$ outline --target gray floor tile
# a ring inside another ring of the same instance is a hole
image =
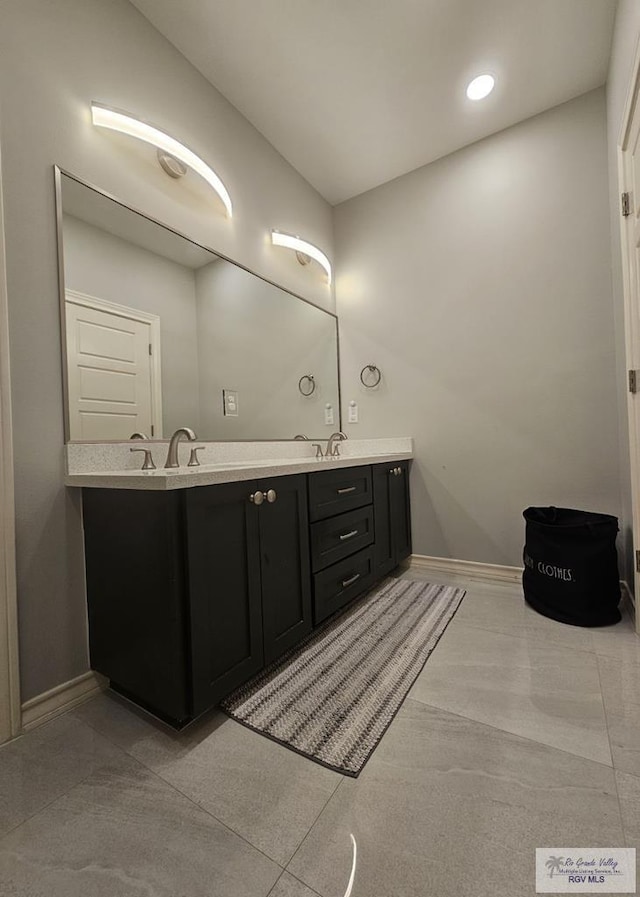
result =
[[[285,871],[272,890],[268,897],[319,897],[316,891],[309,888],[291,875]]]
[[[95,770],[122,755],[120,751],[89,727],[69,716],[64,716],[0,748],[0,835],[8,831],[63,794]]]
[[[525,603],[521,588],[510,593],[491,591],[478,592],[471,586],[457,614],[457,620],[461,623],[520,638],[526,638],[536,641],[542,638],[546,644],[583,651],[594,652],[594,647],[591,629],[566,625],[550,619],[536,612]]]
[[[400,578],[446,585],[452,585],[466,589],[469,593],[480,594],[495,594],[505,596],[522,594],[522,582],[492,582],[480,579],[472,580],[467,577],[457,574],[439,574],[435,575],[425,570],[408,568],[402,568],[396,573],[390,575]]]
[[[640,776],[640,665],[632,661],[620,661],[610,656],[599,655],[598,660],[603,698],[608,728],[614,767],[623,771]]]
[[[423,702],[581,756],[607,764],[612,764],[595,654],[548,644],[543,636],[520,638],[465,625],[454,618],[410,692],[410,697]]]
[[[640,891],[640,777],[616,771],[616,780],[620,803],[626,847],[636,848],[636,889]]]
[[[609,656],[629,662],[634,662],[640,665],[640,638],[635,629],[635,624],[625,612],[620,623],[610,627],[604,627],[592,630],[592,636],[596,653],[603,656]]]
[[[624,832],[627,846],[635,847],[640,861],[640,777],[616,771],[616,780],[620,802]]]
[[[437,897],[528,897],[535,893],[533,866],[535,848],[552,844],[621,845],[622,830],[613,769],[409,700],[403,707],[359,779],[343,781],[287,869],[322,895],[343,895],[351,866],[350,832],[358,842],[358,861],[353,896]]]
[[[176,734],[143,718],[107,695],[89,703],[78,711],[85,720],[125,749],[130,754],[282,865],[286,865],[341,780],[340,776],[251,731],[220,713],[211,716],[182,733]]]
[[[0,893],[17,897],[167,897],[266,897],[281,871],[278,866],[138,763],[123,755],[123,759],[110,768],[105,766],[0,841]]]

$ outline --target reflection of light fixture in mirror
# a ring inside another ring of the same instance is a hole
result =
[[[210,185],[222,201],[227,211],[228,216],[232,217],[232,203],[228,192],[217,174],[198,156],[174,138],[160,130],[127,114],[96,103],[92,103],[92,119],[94,125],[109,128],[153,145],[159,150],[159,160],[164,170],[173,177],[180,177],[180,163],[192,169]]]
[[[316,246],[295,236],[286,234],[276,230],[272,230],[272,244],[291,249],[295,252],[299,262],[302,264],[308,264],[310,259],[317,261],[325,271],[327,275],[329,284],[331,284],[332,274],[331,265],[326,255]]]
[[[357,843],[354,835],[350,832],[350,836],[352,847],[352,865],[349,879],[344,897],[350,897],[354,885],[357,863]]]

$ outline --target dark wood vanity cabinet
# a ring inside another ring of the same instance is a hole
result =
[[[311,544],[312,566],[314,573],[314,623],[318,624],[362,594],[373,582],[373,544],[375,540],[372,477],[372,468],[367,466],[313,472],[309,476],[309,499]]]
[[[236,687],[298,642],[312,628],[309,574],[309,553],[306,535],[308,525],[305,475],[297,475],[266,480],[227,484],[185,490],[187,563],[190,603],[190,630],[193,665],[193,708],[196,715],[214,704]],[[255,496],[269,494],[275,500],[255,504]]]
[[[411,554],[411,526],[409,488],[409,460],[384,464],[373,465],[372,471],[374,506],[374,521],[376,534],[373,565],[373,572],[376,579],[386,575]]]
[[[303,639],[313,627],[355,599],[396,566],[411,550],[408,480],[408,461],[379,465],[367,465],[266,479],[165,491],[84,488],[83,501],[91,667],[109,678],[111,687],[178,728],[219,702],[223,697]]]
[[[304,474],[259,481],[248,481],[161,493],[127,490],[85,489],[83,497],[91,666],[110,679],[112,687],[177,726],[203,712],[301,639],[312,627],[306,483]],[[250,497],[271,490],[276,499],[256,504]]]

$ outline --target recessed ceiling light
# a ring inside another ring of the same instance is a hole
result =
[[[483,74],[473,79],[467,87],[466,94],[469,99],[476,101],[484,98],[490,94],[493,89],[495,84],[495,80],[493,76],[488,74]]]

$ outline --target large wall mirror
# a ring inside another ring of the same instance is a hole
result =
[[[340,428],[337,317],[221,257],[56,168],[56,190],[61,279],[62,335],[67,441],[121,441],[139,432],[154,438],[167,438],[178,426],[191,426],[203,440],[260,440],[317,437]]]

